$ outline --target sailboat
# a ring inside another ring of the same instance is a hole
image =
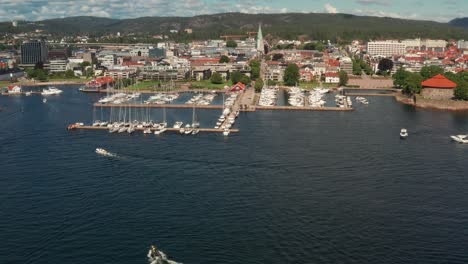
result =
[[[166,110],[164,106],[163,109],[163,119],[162,123],[159,123],[155,132],[153,133],[156,135],[158,135],[164,133],[167,129],[166,112]]]
[[[199,128],[200,124],[196,117],[195,108],[195,104],[193,107],[192,121],[192,125],[193,131],[192,129],[192,134],[195,135],[199,133]]]

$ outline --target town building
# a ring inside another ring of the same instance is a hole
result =
[[[339,74],[335,72],[326,72],[325,75],[325,83],[339,83]]]
[[[444,76],[439,74],[421,83],[422,87],[421,95],[425,98],[430,99],[435,99],[439,100],[448,99],[452,99],[454,95],[454,89],[456,88],[456,84],[448,79]]]
[[[405,54],[406,50],[406,45],[400,42],[396,41],[389,40],[387,41],[376,41],[368,42],[367,45],[367,51],[369,55],[374,56],[390,57],[394,55],[401,55]]]
[[[50,61],[49,71],[52,73],[56,73],[63,72],[67,71],[67,68],[68,60],[64,59],[53,59],[55,60],[50,60]]]
[[[24,65],[35,65],[35,64],[40,62],[45,63],[48,61],[48,47],[46,41],[42,40],[34,40],[32,41],[23,43],[21,46],[21,63]]]

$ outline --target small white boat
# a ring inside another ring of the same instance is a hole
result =
[[[180,135],[181,134],[184,134],[185,132],[185,128],[183,127],[182,126],[179,130]]]
[[[400,138],[403,139],[407,138],[408,137],[408,133],[407,129],[403,128],[402,128],[400,132]]]
[[[48,100],[44,98],[43,101],[43,103],[46,103],[47,101]]]
[[[450,136],[452,140],[453,140],[459,143],[467,144],[468,142],[468,135],[457,135],[453,136],[454,135]]]
[[[199,133],[201,131],[197,128],[195,128],[194,130],[193,128],[192,135],[195,135]]]
[[[159,250],[153,245],[152,245],[147,255],[149,263],[152,264],[180,264],[180,263],[173,261],[167,258],[167,256],[163,252]]]
[[[100,155],[111,157],[117,156],[114,154],[109,152],[102,148],[96,148],[95,152]]]
[[[190,125],[188,123],[185,127],[185,129],[184,133],[187,135],[192,133],[192,129]]]
[[[147,128],[142,132],[145,134],[151,134],[152,133],[151,128]]]
[[[168,129],[164,127],[159,127],[154,133],[155,135],[159,135],[163,133]]]
[[[228,136],[230,134],[230,130],[226,128],[225,130],[224,128],[223,134],[224,136]]]
[[[134,126],[130,126],[129,128],[128,126],[127,132],[130,134],[132,134],[135,130]]]
[[[117,126],[112,126],[114,127],[109,128],[109,133],[115,133],[119,131],[119,127]]]
[[[174,128],[178,129],[182,127],[183,123],[184,122],[178,121],[176,121],[173,126],[173,128]]]
[[[24,93],[26,94],[24,95],[29,96],[33,93],[29,91],[29,92]]]
[[[62,93],[63,91],[54,87],[49,87],[51,88],[45,89],[43,90],[41,94],[44,95],[57,95]]]

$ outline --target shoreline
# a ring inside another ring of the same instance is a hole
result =
[[[18,84],[22,86],[39,86],[58,85],[78,85],[85,84],[86,82],[86,80],[78,81],[80,80],[75,81],[69,80],[71,81],[57,81],[39,82],[30,82],[32,81],[14,83],[14,84]]]
[[[400,92],[394,95],[396,101],[404,104],[413,106],[417,108],[428,109],[432,109],[436,110],[445,111],[459,112],[468,111],[468,101],[441,100],[434,100],[422,98],[421,96],[417,96],[416,103],[414,103],[413,99],[408,97],[404,95]]]

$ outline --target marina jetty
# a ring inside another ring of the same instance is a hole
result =
[[[195,104],[197,105],[191,104],[109,104],[95,103],[94,106],[97,107],[108,107],[108,108],[112,107],[119,108],[117,107],[130,108],[191,108],[195,107],[198,109],[223,109],[223,105],[203,105]]]
[[[102,130],[107,131],[110,129],[107,127],[93,126],[89,126],[82,124],[77,123],[75,124],[71,124],[68,126],[68,130]],[[226,130],[223,129],[207,128],[198,128],[199,132],[212,133],[222,133]],[[168,128],[170,127],[166,128],[166,132],[172,132],[179,133],[181,129],[177,128]],[[230,131],[228,132],[234,133],[238,133],[239,129],[232,128],[228,130]],[[135,131],[139,131],[142,132],[146,129],[144,128],[135,128]],[[153,133],[157,130],[154,128],[150,128]]]

